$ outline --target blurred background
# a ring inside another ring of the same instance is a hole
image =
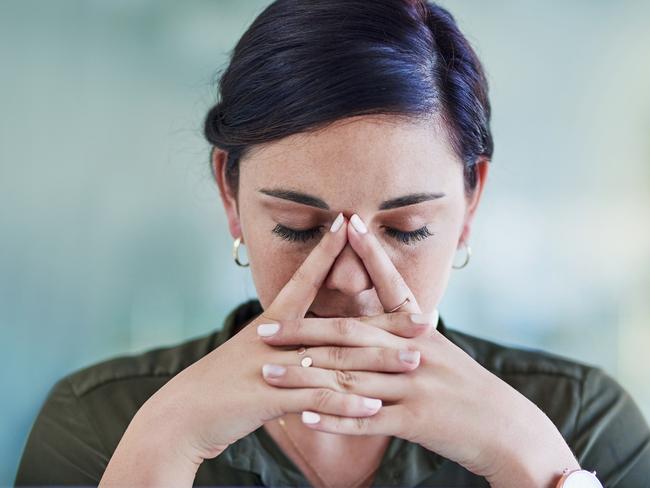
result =
[[[50,387],[63,375],[108,358],[180,342],[218,329],[229,310],[256,294],[248,269],[236,267],[230,256],[232,242],[208,164],[209,147],[201,136],[202,119],[215,98],[214,80],[240,35],[269,1],[72,0],[1,0],[0,11],[0,356],[4,358],[0,374],[0,485],[11,485],[28,431]],[[591,0],[537,1],[439,2],[450,9],[486,67],[491,90],[495,155],[472,237],[473,256],[469,267],[454,272],[440,310],[449,327],[503,343],[546,350],[603,367],[630,392],[650,420],[650,181],[650,2],[638,1],[603,2]]]

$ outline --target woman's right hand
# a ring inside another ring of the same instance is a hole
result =
[[[296,353],[272,347],[258,336],[258,325],[303,318],[308,310],[335,260],[347,242],[347,220],[340,214],[330,230],[326,233],[266,310],[230,339],[173,377],[144,403],[132,421],[134,433],[127,429],[102,479],[102,487],[107,484],[106,480],[117,481],[120,476],[109,476],[116,457],[126,457],[125,451],[130,449],[122,443],[134,443],[134,438],[149,435],[152,439],[146,445],[150,447],[159,445],[174,451],[173,455],[193,465],[187,472],[196,471],[203,460],[216,457],[232,443],[252,432],[266,422],[284,414],[310,410],[350,417],[373,416],[381,407],[370,408],[364,405],[364,397],[349,393],[313,388],[279,389],[269,385],[262,377],[263,364],[283,364]],[[166,461],[172,460],[172,454],[165,454]],[[139,454],[148,449],[141,447]],[[337,231],[331,231],[339,224]]]

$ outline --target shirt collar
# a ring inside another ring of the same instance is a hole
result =
[[[220,457],[227,463],[235,468],[256,473],[261,479],[265,486],[308,486],[308,482],[300,470],[279,447],[262,426],[229,446]],[[419,445],[397,437],[392,437],[373,481],[374,486],[391,486],[414,487],[433,475],[445,458]],[[239,305],[229,313],[218,336],[219,344],[229,339],[263,311],[259,299],[252,299]],[[447,329],[441,316],[437,328],[443,335],[447,336]]]

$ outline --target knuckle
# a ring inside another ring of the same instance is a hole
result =
[[[381,348],[377,353],[375,359],[377,369],[382,370],[386,370],[393,361],[393,351],[385,348]]]
[[[362,433],[367,432],[369,428],[370,418],[368,417],[356,417],[354,418],[355,422],[355,430]]]
[[[306,272],[303,267],[299,267],[294,273],[291,278],[291,282],[292,281],[299,285],[308,286],[319,291],[320,285],[313,280]]]
[[[337,346],[331,346],[328,351],[329,358],[332,364],[336,367],[340,367],[344,364],[347,358],[348,354],[345,348]]]
[[[332,398],[333,391],[328,389],[323,388],[319,388],[314,390],[313,394],[313,404],[316,410],[321,411],[325,411],[330,403]]]
[[[351,336],[354,326],[354,322],[351,318],[345,317],[338,317],[334,319],[334,326],[339,335],[343,337]]]
[[[342,410],[341,415],[348,417],[354,417],[358,413],[359,407],[359,400],[353,396],[348,394],[343,394],[344,396],[342,404]]]
[[[340,389],[346,392],[352,390],[354,386],[358,383],[358,377],[353,373],[348,371],[336,370],[336,380],[338,385]]]
[[[398,274],[400,273],[391,273],[390,275],[389,282],[391,287],[395,289],[398,289],[402,287],[403,283],[404,283],[402,277]]]

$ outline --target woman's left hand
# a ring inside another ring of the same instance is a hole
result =
[[[326,432],[355,435],[391,435],[417,443],[461,465],[473,473],[488,479],[492,486],[548,486],[564,468],[578,469],[579,465],[552,421],[531,401],[491,372],[436,330],[438,314],[422,314],[415,298],[376,238],[370,232],[361,234],[348,225],[349,240],[366,267],[382,304],[389,310],[408,297],[410,301],[396,312],[367,317],[309,318],[280,322],[280,329],[275,335],[261,338],[269,345],[278,347],[299,344],[306,348],[304,355],[312,358],[313,367],[301,367],[295,350],[289,351],[283,374],[275,377],[264,375],[268,384],[282,388],[310,387],[351,393],[380,399],[385,403],[375,415],[361,418],[339,417],[323,414],[310,417],[319,419],[309,427]],[[415,361],[409,366],[396,366],[398,354],[385,355],[389,349],[414,352]],[[413,318],[428,322],[423,324],[413,323]]]

